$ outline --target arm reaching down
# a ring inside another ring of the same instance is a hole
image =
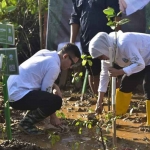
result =
[[[103,61],[102,59],[101,63],[101,67],[102,71],[101,69],[100,79],[98,91],[99,92],[98,95],[97,103],[96,105],[95,112],[98,114],[102,113],[103,108],[102,104],[104,95],[106,93],[109,81],[109,76],[108,71],[110,66],[110,62],[108,61]]]

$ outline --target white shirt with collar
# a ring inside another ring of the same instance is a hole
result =
[[[9,77],[7,82],[9,99],[11,101],[16,101],[20,99],[24,96],[29,92],[35,90],[40,90],[44,91],[51,92],[52,88],[52,87],[60,72],[60,59],[56,51],[50,51],[46,49],[43,49],[34,54],[34,55],[24,62],[19,66],[19,75],[12,75]]]

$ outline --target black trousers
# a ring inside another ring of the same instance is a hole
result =
[[[62,100],[59,96],[43,91],[31,91],[22,98],[19,100],[14,102],[10,102],[10,106],[14,108],[14,109],[21,110],[34,110],[38,108],[47,116],[48,116],[54,113],[55,111],[60,109],[62,105]]]
[[[122,78],[120,86],[120,91],[125,92],[123,93],[128,93],[133,91],[141,81],[142,79],[143,81],[143,87],[145,95],[145,98],[148,100],[150,100],[150,65],[148,66],[146,66],[145,69],[144,69],[141,71],[137,73],[133,74],[129,76],[124,75]]]

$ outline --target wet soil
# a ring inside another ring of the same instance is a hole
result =
[[[97,117],[93,116],[94,111],[95,107],[96,99],[92,98],[90,91],[86,93],[83,101],[80,101],[80,94],[76,92],[72,92],[70,90],[63,92],[63,104],[62,109],[57,113],[62,119],[63,124],[62,128],[57,128],[53,126],[49,123],[49,117],[42,122],[36,125],[40,128],[45,131],[45,134],[36,136],[27,135],[19,130],[17,126],[19,121],[22,119],[26,112],[22,111],[15,110],[11,108],[11,125],[13,141],[7,141],[7,136],[5,132],[5,126],[4,111],[3,113],[4,106],[3,101],[1,96],[0,105],[0,150],[85,150],[105,150],[103,149],[113,150],[113,140],[112,127],[108,128],[105,124],[101,129],[102,129],[103,138],[106,140],[105,149],[100,135],[97,131],[98,127],[94,126],[92,128],[87,125],[87,127],[80,124],[90,119],[91,120],[105,118],[108,113],[107,96],[104,100],[104,108],[103,115]],[[118,150],[150,150],[150,129],[147,127],[145,127],[146,119],[146,115],[145,111],[146,109],[142,94],[134,94],[127,114],[117,119],[116,124],[117,143],[116,148]],[[80,135],[80,130],[82,131]]]

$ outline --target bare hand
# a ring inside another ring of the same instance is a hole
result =
[[[61,125],[61,122],[59,118],[54,114],[50,116],[50,123],[55,126],[57,126]]]
[[[99,101],[96,105],[95,111],[97,114],[101,114],[103,110],[103,108],[102,104],[99,104]]]
[[[58,89],[53,89],[53,94],[56,95],[60,96],[62,99],[62,92]]]
[[[111,77],[116,77],[125,73],[124,72],[122,69],[118,69],[120,70],[110,67],[109,69],[109,73]]]

